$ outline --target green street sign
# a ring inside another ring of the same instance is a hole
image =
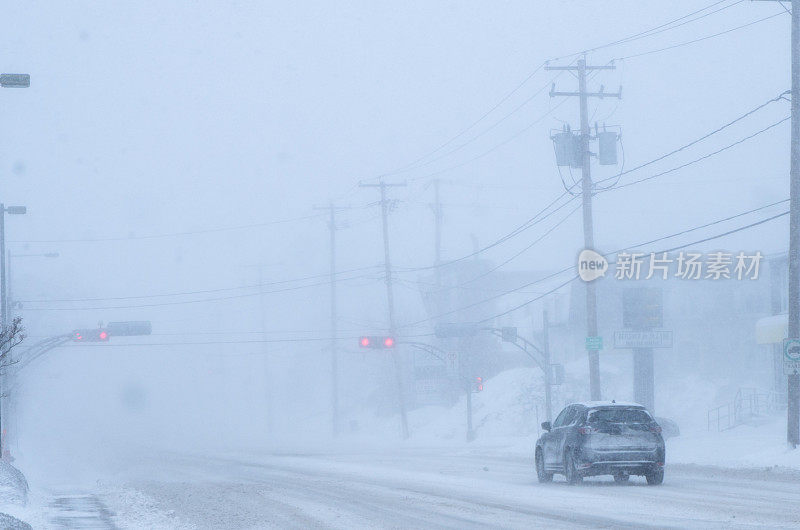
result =
[[[586,337],[585,340],[586,350],[603,350],[603,339],[599,336],[594,337]]]
[[[786,375],[790,375],[800,371],[800,338],[788,338],[783,340],[783,360],[784,372]]]

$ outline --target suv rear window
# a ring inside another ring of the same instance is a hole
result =
[[[653,421],[648,412],[642,409],[625,408],[617,407],[613,408],[590,410],[588,420],[589,422],[604,423],[637,424],[645,424]]]

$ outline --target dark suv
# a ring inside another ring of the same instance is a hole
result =
[[[657,485],[663,483],[665,455],[665,446],[660,426],[643,406],[631,403],[619,403],[612,401],[578,403],[569,405],[559,414],[551,426],[549,422],[543,422],[542,427],[545,431],[536,443],[535,454],[536,471],[540,482],[551,482],[554,473],[563,474],[569,484],[576,484],[586,476],[613,475],[615,482],[626,482],[630,475],[645,475],[648,484]]]

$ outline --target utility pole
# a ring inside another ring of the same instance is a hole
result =
[[[543,347],[543,355],[545,387],[545,395],[546,421],[552,421],[552,370],[549,345],[549,319],[547,309],[543,309],[543,333],[542,337]]]
[[[264,355],[265,396],[266,402],[266,425],[267,435],[269,439],[274,440],[273,392],[272,387],[273,367],[271,361],[268,342],[267,341],[266,308],[265,295],[263,291],[259,294],[259,301],[260,317],[262,332],[262,351]],[[264,278],[263,264],[259,264],[258,267],[259,290],[263,290]]]
[[[432,206],[434,214],[435,224],[435,264],[436,285],[437,289],[441,289],[441,272],[440,268],[441,260],[441,236],[443,215],[443,211],[440,199],[440,180],[438,179],[433,180],[434,186],[434,203]]]
[[[580,152],[582,172],[582,185],[584,248],[594,250],[592,206],[592,193],[590,139],[590,133],[588,113],[588,97],[602,98],[609,97],[621,98],[621,90],[616,93],[605,93],[602,86],[599,92],[587,93],[586,82],[586,72],[592,70],[612,70],[616,67],[612,65],[600,66],[587,66],[584,58],[579,59],[576,66],[546,66],[545,70],[564,70],[577,71],[579,84],[579,92],[556,92],[553,87],[550,93],[551,97],[562,96],[579,97],[581,126],[580,141]],[[587,337],[596,337],[598,332],[597,327],[597,306],[596,287],[594,282],[586,282]],[[599,357],[598,350],[587,349],[589,359],[590,395],[592,400],[601,400]]]
[[[634,383],[634,401],[643,405],[653,414],[655,413],[654,402],[654,353],[653,348],[633,348],[633,355]]]
[[[788,338],[800,338],[800,0],[792,0],[791,21],[791,84],[792,88],[791,101],[791,143],[790,166],[790,221],[788,303]],[[800,443],[800,375],[796,370],[788,376],[787,409],[787,441],[795,449]]]
[[[382,228],[384,248],[385,283],[386,283],[389,328],[390,336],[396,335],[396,324],[394,310],[394,303],[390,254],[388,223],[388,212],[389,202],[386,196],[386,189],[390,187],[406,187],[405,183],[386,184],[381,178],[379,184],[371,184],[359,183],[360,187],[380,188],[380,199],[382,214]],[[396,347],[392,353],[396,379],[398,404],[401,424],[401,431],[403,439],[409,438],[409,433],[406,410],[405,397],[403,390],[402,374],[399,354]]]
[[[338,436],[340,423],[339,416],[339,377],[338,366],[337,323],[338,319],[337,308],[336,258],[336,233],[337,229],[336,210],[350,209],[346,207],[337,207],[332,203],[325,207],[315,207],[314,210],[329,210],[330,250],[330,316],[331,320],[330,327],[331,373],[332,432],[334,437]]]

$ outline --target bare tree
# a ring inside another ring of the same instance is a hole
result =
[[[17,361],[12,360],[9,354],[14,348],[24,341],[26,337],[24,328],[22,325],[22,318],[18,316],[14,318],[10,326],[0,333],[0,369],[16,363]]]

